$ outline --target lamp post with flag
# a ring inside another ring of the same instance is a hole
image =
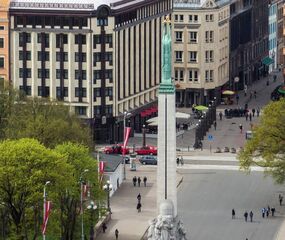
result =
[[[80,174],[80,180],[81,192],[80,196],[81,195],[80,201],[81,207],[81,239],[84,240],[84,216],[83,201],[83,180],[82,178],[84,173],[88,172],[90,170],[86,169]]]
[[[49,183],[50,185],[50,181],[47,181],[44,186],[44,191],[43,198],[44,202],[43,211],[43,223],[42,230],[43,240],[45,240],[46,227],[47,227],[48,218],[50,211],[50,201],[46,201],[46,195],[47,197],[46,191],[46,187]]]

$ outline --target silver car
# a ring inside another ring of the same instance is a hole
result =
[[[157,165],[157,157],[152,155],[148,155],[146,156],[142,156],[139,160],[141,164],[146,165]]]

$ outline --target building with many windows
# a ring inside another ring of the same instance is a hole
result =
[[[277,42],[277,65],[280,71],[281,71],[284,65],[283,50],[284,46],[283,27],[284,22],[283,15],[283,9],[285,2],[285,0],[279,0],[277,3]]]
[[[9,81],[9,4],[10,0],[1,0],[0,3],[0,87],[4,86],[5,81]]]
[[[269,56],[271,60],[272,58],[272,62],[269,66],[269,72],[271,72],[275,69],[277,68],[277,50],[278,30],[278,5],[279,0],[272,0],[268,6],[269,10],[269,24],[268,28],[269,34],[269,43],[268,41],[269,47]]]
[[[268,55],[268,0],[233,0],[230,7],[230,75],[229,88],[234,90],[243,89],[248,85],[252,85],[254,81],[259,80],[262,76],[266,76],[268,72],[268,67],[271,63],[271,60]]]
[[[21,89],[29,96],[47,97],[63,101],[70,106],[72,111],[84,118],[86,118],[93,128],[96,142],[116,142],[123,137],[123,116],[125,111],[132,113],[129,123],[135,131],[139,132],[146,117],[156,111],[157,91],[161,76],[161,32],[164,16],[170,13],[172,9],[172,0],[166,0],[107,0],[103,1],[85,0],[78,1],[72,0],[11,0],[10,8],[11,26],[11,72],[13,84],[16,88]]]
[[[221,95],[221,89],[229,81],[229,34],[230,0],[220,0],[216,1],[210,0],[189,0],[187,1],[175,0],[172,19],[173,25],[173,60],[174,64],[173,75],[176,85],[176,104],[180,107],[190,107],[194,104],[206,104],[215,97],[219,100]]]

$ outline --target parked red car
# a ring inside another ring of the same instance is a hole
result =
[[[135,150],[135,152],[139,155],[157,155],[157,147],[153,146],[148,146],[148,145],[144,147],[142,147],[140,148]]]
[[[116,145],[110,146],[106,146],[104,149],[104,153],[107,154],[123,154],[123,146],[122,144],[118,144]],[[125,152],[125,154],[129,154],[129,148],[126,147]]]

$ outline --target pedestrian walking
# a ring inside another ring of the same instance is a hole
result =
[[[247,222],[248,214],[247,210],[244,214],[245,221]]]
[[[260,108],[258,106],[257,111],[257,117],[259,117],[260,113]]]
[[[250,95],[250,99],[252,99],[253,92],[251,90]]]
[[[276,210],[273,206],[273,208],[271,208],[272,217],[274,217],[275,211]]]
[[[219,112],[220,121],[222,121],[223,114],[221,113],[223,112]]]
[[[244,91],[244,96],[247,96],[247,86],[245,86]]]
[[[214,128],[216,131],[217,124],[215,120],[214,123]]]
[[[279,195],[279,201],[281,207],[282,205],[283,197],[280,193]]]
[[[241,134],[243,129],[243,128],[242,124],[239,125],[240,131]]]
[[[119,233],[118,228],[117,230],[116,228],[115,233],[116,240],[118,239]]]
[[[265,208],[262,208],[261,213],[262,211],[262,218],[266,217],[265,216],[265,212],[266,212]]]
[[[249,120],[252,121],[252,115],[253,114],[249,113]]]
[[[253,118],[255,115],[255,111],[256,111],[254,107],[252,110],[252,114]]]
[[[245,115],[246,121],[248,121],[248,112],[246,112]]]
[[[236,210],[232,209],[232,219],[235,219],[235,211]]]
[[[257,93],[255,89],[254,93],[254,97],[256,100],[257,96]]]
[[[253,213],[254,212],[250,211],[250,220],[252,223],[253,219]]]
[[[239,95],[237,93],[236,97],[236,101],[238,106],[239,100]]]
[[[142,203],[141,205],[140,201],[137,205],[137,211],[140,212],[141,212]]]
[[[140,187],[141,182],[141,178],[139,176],[137,180],[138,182],[138,187]]]
[[[141,203],[141,194],[139,193],[137,197],[138,203]]]
[[[179,163],[180,161],[178,156],[176,160],[177,166],[179,166]]]
[[[134,187],[136,187],[137,177],[135,175],[133,178],[133,183]]]
[[[147,178],[148,177],[144,176],[143,181],[144,183],[144,187],[146,187],[147,179]]]
[[[102,225],[103,234],[104,232],[105,234],[105,232],[107,228],[105,221]]]
[[[184,164],[183,156],[181,156],[180,161],[182,167]]]
[[[270,211],[271,210],[266,209],[266,217],[268,218]]]
[[[248,110],[248,104],[246,103],[244,107],[245,110]]]

